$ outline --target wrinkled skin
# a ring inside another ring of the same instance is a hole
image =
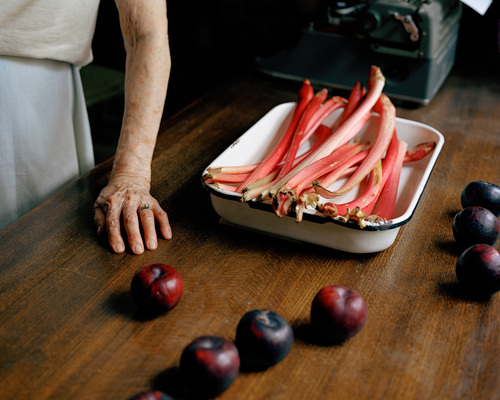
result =
[[[125,242],[122,236],[122,220],[128,240],[129,247],[136,254],[142,254],[146,248],[154,251],[158,245],[158,239],[156,231],[156,223],[163,239],[170,239],[172,235],[167,214],[149,192],[149,182],[143,178],[128,176],[118,176],[110,180],[109,184],[102,190],[94,206],[95,220],[98,227],[98,235],[107,233],[108,240],[114,252],[121,253],[125,250]],[[143,204],[148,204],[150,208],[141,210]],[[141,235],[140,226],[141,223],[144,235],[144,242]]]
[[[155,220],[163,238],[170,239],[172,234],[167,215],[156,200],[150,195],[151,173],[151,163],[164,105],[170,72],[170,58],[166,2],[161,0],[116,0],[126,52],[125,83],[125,106],[122,126],[113,166],[109,182],[99,195],[94,205],[94,219],[98,234],[107,233],[109,244],[114,252],[121,253],[125,251],[126,246],[121,227],[122,219],[129,247],[134,254],[142,254],[146,249],[155,250],[158,245]],[[144,241],[141,234],[141,225],[144,232]],[[143,209],[145,204],[149,205],[150,209]]]

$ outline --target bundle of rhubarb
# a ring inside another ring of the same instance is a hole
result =
[[[209,167],[203,178],[204,182],[229,191],[241,194],[241,201],[271,201],[276,215],[282,217],[294,211],[297,222],[302,221],[304,209],[309,208],[314,209],[328,217],[343,221],[355,221],[362,228],[366,226],[366,221],[387,221],[393,218],[402,167],[404,163],[418,160],[430,153],[435,146],[434,142],[423,143],[409,150],[407,143],[398,139],[395,126],[396,110],[388,97],[382,93],[386,79],[378,67],[371,66],[367,87],[358,82],[352,89],[347,99],[337,96],[328,97],[328,91],[324,89],[315,92],[309,81],[304,79],[289,123],[284,131],[275,133],[281,136],[273,150],[260,162],[250,165]],[[371,144],[360,140],[357,135],[371,118],[373,113],[378,114],[378,124],[375,138]],[[334,200],[352,190],[357,190],[356,199],[345,203]],[[337,122],[331,127],[323,123],[336,110],[341,113]],[[329,190],[337,182],[345,182],[335,190]],[[311,146],[305,151],[302,147],[306,142]]]

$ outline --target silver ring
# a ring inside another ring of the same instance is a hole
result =
[[[140,207],[140,211],[142,211],[146,209],[150,209],[150,208],[149,204],[146,203]]]

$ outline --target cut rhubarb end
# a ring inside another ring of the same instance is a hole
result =
[[[370,215],[364,219],[366,220],[364,221],[369,222],[375,222],[377,223],[384,222],[388,221],[376,215]]]
[[[260,200],[264,200],[265,198],[264,197],[268,190],[273,184],[273,181],[258,187],[247,190],[243,192],[241,200],[243,202],[247,202],[256,199]]]
[[[339,204],[335,204],[337,211],[340,215],[344,215],[348,214],[352,216],[351,212],[354,210],[357,212],[362,210],[364,214],[364,209],[370,207],[371,203],[376,200],[382,187],[382,182],[383,178],[382,171],[382,162],[379,160],[370,174],[369,178],[368,185],[362,195],[357,198],[349,203]]]
[[[391,140],[384,159],[378,161],[376,165],[370,174],[367,187],[361,196],[351,202],[343,204],[336,204],[337,212],[345,217],[349,210],[355,209],[359,207],[365,215],[370,215],[382,191],[386,184],[387,180],[395,166],[400,150],[400,144],[398,140],[396,130],[394,130],[392,135]],[[324,197],[328,196],[332,193],[319,185],[315,185],[316,192]],[[365,219],[361,219],[361,227],[366,226]]]
[[[301,222],[303,218],[303,213],[305,209],[309,208],[313,209],[317,209],[320,205],[319,200],[320,202],[319,196],[315,193],[303,193],[299,198],[297,202],[295,207],[296,217],[296,222]]]
[[[343,222],[346,223],[351,220],[355,221],[360,227],[360,228],[365,229],[366,225],[365,221],[367,216],[366,215],[362,210],[360,207],[356,207],[353,209],[347,209],[344,215],[340,216],[338,219]]]
[[[369,152],[369,153],[360,166],[356,171],[341,188],[335,191],[335,195],[338,196],[346,193],[361,182],[370,172],[386,151],[390,143],[395,127],[396,110],[389,98],[385,95],[381,94],[373,109],[379,114],[379,124],[375,141]]]
[[[218,173],[222,172],[222,168],[224,167],[211,167],[207,168],[207,170],[208,175],[209,174],[214,173]]]
[[[336,218],[339,214],[338,213],[337,207],[332,203],[325,203],[325,204],[317,208],[323,214],[328,217]]]
[[[293,190],[288,191],[284,190],[279,193],[272,198],[272,202],[275,213],[278,217],[283,217],[287,215],[291,209],[293,209],[297,201],[297,196]]]
[[[411,149],[407,150],[403,162],[405,163],[415,161],[417,161],[423,158],[429,154],[435,148],[436,144],[435,142],[425,142],[427,143],[422,143],[416,146]]]

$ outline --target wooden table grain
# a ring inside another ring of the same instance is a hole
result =
[[[464,296],[458,288],[454,269],[459,252],[454,243],[451,227],[453,215],[460,210],[460,193],[469,181],[482,180],[500,183],[500,83],[495,74],[476,73],[464,68],[454,70],[430,105],[417,107],[397,106],[397,116],[429,125],[443,133],[446,142],[411,222],[403,227],[391,248],[375,254],[351,254],[316,246],[279,239],[220,224],[199,177],[209,163],[276,104],[295,100],[297,84],[250,73],[236,76],[162,124],[153,162],[153,193],[169,214],[174,236],[170,241],[161,240],[158,249],[140,255],[111,253],[105,239],[98,239],[92,221],[92,204],[110,173],[111,159],[99,166],[0,233],[0,398],[5,399],[122,399],[152,388],[166,391],[178,399],[185,398],[178,381],[178,362],[183,348],[196,337],[208,334],[234,339],[237,321],[248,310],[267,307],[283,315],[295,329],[295,341],[290,355],[279,364],[263,372],[242,372],[221,399],[500,399],[500,296],[483,301]],[[368,305],[368,320],[361,333],[341,345],[325,346],[314,342],[308,334],[309,312],[313,296],[323,285],[341,284],[361,292]],[[130,280],[138,267],[154,262],[169,263],[181,273],[185,284],[183,299],[174,310],[157,318],[145,319],[139,316],[129,296]]]

